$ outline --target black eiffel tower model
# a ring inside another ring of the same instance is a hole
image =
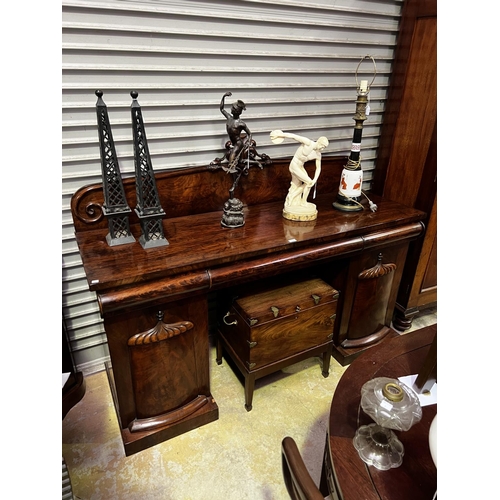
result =
[[[109,246],[116,246],[135,242],[136,241],[130,231],[129,216],[131,210],[127,203],[118,162],[108,114],[107,107],[102,98],[103,92],[97,89],[95,93],[98,98],[96,106],[100,150],[104,197],[103,212],[107,219],[108,223],[109,232],[105,238]]]
[[[136,179],[136,194],[137,202],[135,210],[140,222],[142,233],[139,241],[144,249],[168,245],[169,243],[164,235],[162,220],[166,215],[160,204],[159,197],[154,176],[144,125],[141,108],[137,100],[138,93],[132,90],[130,94],[133,99],[131,107],[134,150],[135,173]]]

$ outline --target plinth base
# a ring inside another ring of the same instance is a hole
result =
[[[223,216],[221,222],[221,226],[229,228],[235,228],[243,226],[245,223],[243,209],[243,203],[239,199],[235,198],[231,198],[225,202],[223,209]]]
[[[288,220],[297,221],[309,221],[316,220],[318,213],[317,209],[315,204],[311,203],[307,203],[306,205],[300,206],[285,206],[283,209],[283,217]]]
[[[146,238],[142,234],[139,239],[141,246],[145,249],[153,248],[170,245],[169,244],[168,240],[164,237],[160,237],[156,239],[152,239],[146,240]]]
[[[219,411],[218,406],[211,394],[205,395],[206,403],[194,409],[196,410],[187,414],[183,417],[161,426],[137,432],[131,432],[128,426],[123,428],[118,409],[118,399],[112,366],[109,361],[104,364],[106,372],[120,430],[125,453],[126,456],[129,456],[168,440],[212,422],[218,420],[219,416]]]
[[[112,238],[109,232],[106,236],[106,240],[109,246],[117,246],[126,244],[135,243],[136,239],[131,235],[116,238]]]
[[[343,366],[346,366],[353,362],[358,356],[370,349],[381,344],[385,340],[400,336],[398,333],[390,328],[384,327],[381,330],[372,336],[367,337],[367,342],[352,343],[344,341],[341,345],[333,345],[332,355],[337,362]]]
[[[195,429],[212,422],[218,420],[219,416],[218,406],[212,396],[208,396],[209,402],[194,413],[183,419],[160,428],[149,431],[137,432],[132,432],[127,428],[121,428],[121,435],[126,456],[129,456]]]

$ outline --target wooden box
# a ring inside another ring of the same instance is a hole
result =
[[[230,356],[245,379],[245,409],[251,410],[255,380],[306,358],[322,354],[323,358],[322,376],[328,377],[333,344],[333,330],[337,304],[338,292],[320,279],[313,279],[277,288],[272,288],[253,294],[236,297],[227,307],[227,312],[220,312],[217,345],[217,363],[221,364],[223,350]]]

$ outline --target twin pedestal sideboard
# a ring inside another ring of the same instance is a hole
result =
[[[109,246],[106,240],[108,225],[102,209],[104,202],[102,184],[86,186],[77,191],[72,198],[72,211],[76,237],[90,289],[96,292],[107,338],[111,361],[107,369],[126,456],[218,419],[218,405],[210,393],[209,359],[210,304],[219,294],[224,295],[243,286],[257,287],[293,280],[320,279],[339,292],[332,338],[332,356],[344,366],[388,335],[409,242],[423,235],[424,212],[374,196],[370,197],[379,206],[376,212],[369,211],[367,201],[362,212],[342,212],[333,208],[341,171],[347,159],[343,157],[324,157],[315,200],[309,199],[318,206],[317,220],[304,222],[290,221],[282,217],[283,204],[290,183],[289,158],[275,160],[263,169],[253,168],[240,181],[234,196],[243,201],[245,225],[232,229],[221,227],[222,207],[229,197],[232,175],[202,167],[172,170],[154,175],[164,213],[163,230],[169,245],[145,249],[139,244],[140,226],[134,211],[130,215],[130,227],[136,242],[118,246]],[[127,203],[135,208],[135,179],[131,177],[123,180]]]

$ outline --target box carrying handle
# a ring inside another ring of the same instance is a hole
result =
[[[223,318],[224,323],[229,326],[233,325],[237,325],[238,323],[237,319],[231,322],[229,322],[225,319],[231,314],[229,310]]]

